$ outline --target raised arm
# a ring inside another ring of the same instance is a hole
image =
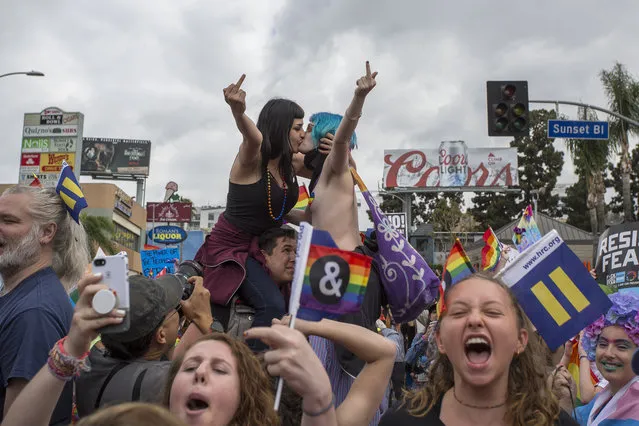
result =
[[[372,73],[368,60],[366,63],[366,75],[362,77],[358,80],[353,98],[337,130],[334,141],[334,146],[326,161],[327,161],[331,171],[337,174],[348,172],[349,168],[349,147],[351,138],[357,126],[358,121],[362,114],[363,107],[366,97],[375,86],[376,82],[377,71]]]
[[[239,152],[239,160],[241,166],[251,166],[259,159],[259,155],[262,142],[262,134],[252,120],[245,114],[246,106],[246,92],[240,88],[246,76],[243,73],[237,83],[229,85],[227,88],[223,89],[224,97],[226,102],[230,107],[238,129],[242,133],[243,139]]]
[[[356,379],[343,403],[337,409],[337,419],[340,426],[369,424],[373,418],[386,392],[395,361],[396,349],[392,342],[382,336],[360,326],[324,319],[318,322],[306,321],[296,318],[295,327],[306,335],[313,335],[331,340],[335,343],[343,346],[357,357],[367,363]],[[282,321],[285,325],[288,321],[288,317]],[[273,322],[278,323],[278,319]]]

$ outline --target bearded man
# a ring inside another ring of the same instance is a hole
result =
[[[73,308],[62,281],[70,285],[78,281],[86,268],[89,258],[86,235],[83,228],[71,218],[64,203],[54,190],[23,186],[16,186],[5,191],[0,198],[0,273],[4,285],[0,292],[0,423],[21,391],[47,361],[49,352],[57,341],[67,335],[72,320]],[[70,425],[72,410],[72,382],[68,382],[60,398],[50,421],[51,425]]]

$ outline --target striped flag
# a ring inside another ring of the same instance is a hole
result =
[[[579,401],[581,400],[580,387],[580,363],[578,346],[579,346],[577,339],[573,339],[573,343],[571,356],[568,364],[567,369],[570,373],[576,386],[577,392],[576,396]],[[598,379],[591,369],[590,372],[590,379],[592,384],[595,385],[598,383]]]
[[[512,240],[515,246],[520,253],[541,239],[542,236],[539,228],[534,218],[532,206],[528,205],[524,211],[520,220],[513,230],[513,235]]]
[[[310,198],[307,190],[305,184],[302,184],[299,188],[299,195],[298,200],[294,207],[295,210],[298,210],[305,211],[309,204],[310,200]]]
[[[307,223],[302,223],[300,227],[296,265],[290,304],[291,314],[307,320],[319,320],[323,318],[335,318],[345,314],[359,312],[367,286],[373,258],[357,253],[338,249],[328,232],[315,230]]]
[[[485,241],[485,245],[482,251],[482,266],[481,264],[483,270],[494,270],[500,260],[502,248],[501,244],[494,233],[490,226],[485,232],[483,236],[483,240]]]
[[[444,303],[444,294],[448,286],[452,286],[463,279],[474,273],[475,271],[468,257],[467,256],[459,239],[456,239],[452,247],[442,272],[442,279],[439,288],[440,297],[437,303],[437,309],[438,317],[441,317],[442,313],[447,309]]]
[[[56,188],[56,191],[63,201],[66,206],[69,213],[74,220],[79,224],[79,219],[80,211],[88,206],[87,202],[71,167],[63,160],[62,168]]]

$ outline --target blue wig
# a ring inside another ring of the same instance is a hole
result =
[[[328,133],[335,135],[343,117],[342,115],[325,112],[320,112],[312,115],[309,119],[314,126],[311,134],[315,148],[319,147],[320,139],[323,138]],[[354,132],[351,138],[350,145],[351,150],[357,147],[357,138],[355,132]]]

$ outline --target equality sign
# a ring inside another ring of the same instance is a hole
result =
[[[549,347],[553,351],[575,336],[584,328],[610,309],[611,302],[578,257],[570,249],[555,230],[553,230],[522,253],[498,275],[512,290],[525,312]]]
[[[639,222],[633,222],[631,223],[625,223],[609,227],[599,238],[597,254],[596,268],[596,273],[600,284],[605,284],[617,290],[630,290],[639,293]]]
[[[168,273],[175,273],[175,262],[180,260],[179,248],[164,248],[166,249],[152,250],[142,250],[140,253],[143,272],[144,277],[155,276],[165,268],[166,268]]]

